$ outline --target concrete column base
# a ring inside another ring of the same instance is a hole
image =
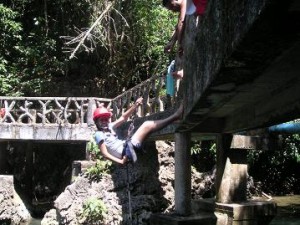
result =
[[[270,223],[271,221],[275,216],[277,212],[277,207],[276,203],[272,202],[262,201],[247,201],[245,202],[228,204],[220,203],[216,203],[216,212],[220,212],[221,213],[226,214],[230,217],[231,217],[233,222],[232,225],[259,225],[261,224],[266,225]]]
[[[219,219],[217,225],[266,225],[270,223],[272,219],[276,216],[277,212],[277,205],[274,201],[251,200],[246,201],[242,202],[228,204],[226,203],[219,203],[215,202],[215,199],[202,199],[200,200],[196,200],[192,202],[193,213],[204,211],[209,211],[224,215],[228,218],[227,223],[221,222]]]
[[[275,202],[269,201],[258,201],[254,200],[237,203],[229,204],[220,203],[216,203],[214,198],[209,199],[193,200],[192,203],[192,215],[184,217],[174,214],[153,214],[150,219],[150,224],[153,225],[210,225],[268,225],[277,213],[277,206]]]

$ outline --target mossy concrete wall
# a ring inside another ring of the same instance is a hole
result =
[[[185,79],[184,77],[185,86],[184,90],[185,94],[185,101],[188,108],[186,111],[189,112],[197,102],[204,91],[210,84],[220,70],[223,64],[249,30],[264,8],[268,0],[247,0],[243,1],[235,0],[209,0],[207,6],[206,10],[204,15],[199,17],[191,16],[187,17],[186,22],[184,41],[185,50],[184,51],[184,65]]]

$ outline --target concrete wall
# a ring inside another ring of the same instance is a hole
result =
[[[190,16],[187,20],[185,36],[184,68],[185,74],[185,100],[187,107],[186,113],[190,111],[198,101],[204,91],[215,77],[224,62],[230,55],[258,17],[266,4],[267,0],[247,0],[243,1],[235,0],[209,0],[205,14],[201,17]]]
[[[11,124],[8,123],[0,125],[0,139],[9,140],[25,140],[48,141],[88,141],[93,133],[95,129],[94,127],[90,127],[82,125],[67,125],[69,126],[63,125],[61,126],[57,124],[50,125],[46,126],[35,124],[36,125],[30,124]]]

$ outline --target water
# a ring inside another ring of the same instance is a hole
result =
[[[32,218],[29,224],[30,225],[41,225],[41,219]]]
[[[295,196],[290,196],[274,197],[273,200],[277,203],[278,209],[277,215],[272,221],[269,225],[300,225],[300,195],[293,195]]]
[[[277,204],[278,208],[278,212],[276,217],[274,218],[270,224],[271,225],[300,225],[300,195],[295,195],[293,196],[287,196],[273,197],[273,199]],[[41,219],[37,219],[33,218],[29,224],[30,225],[41,225]]]

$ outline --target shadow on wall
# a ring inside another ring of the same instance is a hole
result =
[[[8,174],[13,174],[14,178],[14,185],[16,190],[22,199],[28,209],[34,217],[40,217],[53,206],[53,202],[60,193],[64,190],[66,186],[70,184],[72,172],[72,161],[77,160],[85,159],[85,144],[83,143],[70,144],[62,143],[34,143],[28,144],[28,142],[14,142],[7,144],[7,156],[8,166],[7,170]]]
[[[120,166],[117,173],[113,173],[112,177],[118,197],[119,197],[122,208],[122,215],[124,224],[140,225],[145,224],[149,224],[149,218],[152,213],[164,211],[168,206],[168,200],[164,198],[164,193],[161,182],[159,179],[159,171],[160,165],[158,157],[158,152],[156,148],[155,142],[146,142],[144,148],[144,152],[137,152],[138,160],[135,164],[130,164],[126,166]],[[129,188],[130,192],[128,192],[128,184]]]

